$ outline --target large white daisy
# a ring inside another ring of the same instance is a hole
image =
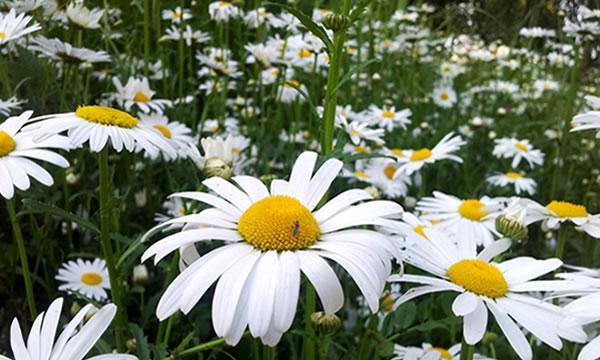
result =
[[[61,297],[52,302],[47,311],[42,313],[36,318],[26,341],[22,333],[18,320],[14,319],[11,326],[11,346],[15,360],[82,360],[100,338],[112,321],[118,308],[113,304],[108,304],[97,311],[90,303],[82,308],[56,338],[57,329],[60,318],[63,302]],[[87,358],[87,360],[138,360],[134,355],[114,354],[107,354]],[[11,360],[10,358],[0,355],[0,360]],[[91,315],[90,320],[84,320]]]
[[[120,152],[125,148],[128,152],[133,152],[139,146],[152,157],[156,157],[161,152],[173,158],[177,156],[176,150],[168,143],[157,129],[143,124],[138,119],[123,111],[108,107],[91,105],[78,107],[76,112],[47,115],[32,119],[33,124],[29,125],[27,129],[35,130],[38,134],[55,134],[68,130],[68,136],[74,146],[78,147],[89,141],[90,150],[94,152],[100,152],[108,143],[115,151]]]
[[[68,138],[60,135],[54,135],[37,142],[33,140],[37,134],[21,130],[34,112],[27,111],[18,116],[9,118],[0,125],[0,195],[7,199],[11,199],[14,195],[14,188],[24,191],[29,189],[31,184],[29,176],[46,186],[51,186],[54,182],[52,176],[43,168],[32,160],[41,160],[66,169],[70,165],[65,158],[49,149],[60,149],[67,150],[71,148],[71,144]]]
[[[398,305],[425,294],[447,291],[452,291],[460,293],[453,302],[452,309],[455,315],[463,317],[463,339],[472,346],[481,340],[487,328],[489,309],[510,344],[521,359],[532,359],[532,351],[528,341],[517,323],[548,345],[557,350],[562,348],[561,337],[573,341],[585,341],[586,336],[581,327],[574,326],[567,329],[558,326],[563,319],[562,308],[525,294],[530,291],[552,291],[561,287],[561,283],[556,281],[532,280],[560,268],[562,263],[559,259],[537,260],[530,257],[521,257],[497,263],[493,262],[493,258],[507,250],[511,243],[510,239],[503,239],[493,242],[477,254],[475,244],[464,241],[455,241],[433,228],[424,228],[427,239],[404,249],[403,259],[416,267],[432,274],[433,276],[414,275],[410,274],[392,275],[388,281],[420,284],[417,288],[412,288],[396,301]]]
[[[254,337],[260,337],[265,344],[274,345],[291,326],[295,316],[300,287],[300,274],[304,273],[318,294],[326,314],[333,314],[343,307],[344,295],[340,281],[326,259],[334,261],[347,271],[357,284],[373,312],[377,311],[380,297],[391,268],[391,257],[395,250],[385,235],[363,228],[369,225],[385,225],[402,214],[402,206],[390,201],[368,201],[372,198],[366,191],[355,189],[341,193],[319,208],[317,207],[342,167],[342,161],[329,159],[313,174],[318,154],[304,151],[298,158],[292,170],[289,181],[273,179],[270,190],[258,179],[247,176],[232,177],[237,186],[221,178],[215,177],[206,180],[202,183],[215,193],[187,192],[173,195],[195,200],[212,206],[199,213],[178,218],[159,225],[155,230],[174,223],[195,224],[196,228],[190,228],[167,237],[150,246],[143,255],[142,262],[152,257],[156,263],[173,251],[200,241],[221,240],[230,242],[206,254],[193,263],[172,282],[160,300],[156,312],[159,319],[165,319],[179,310],[187,314],[212,285],[217,282],[212,305],[212,319],[215,332],[230,344],[237,344],[247,326]]]

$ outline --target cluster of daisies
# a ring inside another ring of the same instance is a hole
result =
[[[36,116],[17,95],[0,100],[0,114],[8,118],[0,124],[0,196],[9,201],[32,187],[31,179],[50,187],[55,180],[44,164],[69,169],[77,151],[139,154],[147,162],[187,166],[202,173],[201,191],[176,192],[164,202],[164,213],[155,215],[158,224],[142,237],[141,264],[152,258],[155,265],[176,252],[179,272],[161,295],[155,310],[158,321],[196,309],[203,298],[212,298],[210,322],[216,335],[235,347],[247,333],[269,347],[276,346],[295,324],[302,293],[316,292],[324,315],[331,318],[348,304],[346,273],[358,287],[363,314],[378,314],[381,319],[419,297],[441,292],[453,292],[452,314],[462,319],[462,340],[471,346],[483,341],[491,315],[519,359],[533,359],[531,336],[560,352],[564,340],[584,344],[579,360],[600,358],[600,338],[591,339],[583,327],[600,321],[600,270],[567,266],[568,272],[557,273],[563,264],[559,258],[506,257],[512,245],[517,249],[529,225],[539,222],[545,231],[571,227],[586,237],[600,240],[600,214],[591,214],[584,205],[556,199],[543,204],[518,195],[535,196],[538,183],[523,170],[543,169],[545,154],[530,141],[507,131],[500,139],[494,129],[504,120],[525,115],[529,103],[549,102],[562,89],[551,74],[540,74],[542,66],[558,71],[576,63],[572,44],[562,42],[554,29],[522,28],[519,36],[539,41],[542,51],[485,41],[474,35],[434,35],[426,25],[435,9],[427,5],[394,11],[389,22],[374,21],[351,27],[344,50],[351,64],[407,60],[432,71],[436,81],[418,97],[397,94],[394,83],[383,82],[387,70],[372,74],[360,70],[350,76],[352,95],[357,98],[335,108],[336,154],[347,162],[306,150],[296,157],[288,177],[260,173],[258,138],[299,148],[318,150],[313,121],[297,122],[269,133],[264,125],[275,106],[283,113],[306,113],[309,119],[322,117],[323,107],[314,104],[312,80],[326,78],[330,59],[326,44],[287,11],[272,12],[264,8],[244,9],[230,0],[208,3],[207,18],[225,36],[234,26],[263,34],[237,49],[224,47],[214,35],[197,28],[195,10],[179,7],[161,10],[160,17],[167,26],[157,41],[164,46],[180,45],[191,52],[189,67],[193,90],[169,97],[162,83],[175,75],[160,59],[125,58],[107,51],[127,35],[117,32],[109,36],[103,30],[128,18],[117,8],[89,8],[79,1],[63,6],[54,0],[9,0],[6,12],[0,14],[0,56],[17,57],[22,48],[47,62],[61,79],[74,70],[85,72],[104,87],[97,100],[60,113]],[[64,299],[56,299],[34,321],[26,341],[16,318],[10,327],[10,342],[14,360],[83,359],[93,348],[118,312],[105,259],[72,259],[57,270],[58,290],[100,306],[84,305],[56,337]],[[484,176],[486,184],[503,190],[507,196],[462,198],[435,190],[431,196],[412,197],[444,161],[459,172],[468,152],[479,152],[480,138],[493,147],[489,153],[506,167]],[[598,11],[580,6],[575,24],[566,18],[562,32],[577,44],[599,34]],[[420,347],[395,345],[394,359],[452,359],[460,357],[461,346],[442,347],[424,342]],[[107,50],[95,50],[39,34],[45,29],[32,16],[42,13],[47,36],[57,29],[70,29],[106,37]],[[573,131],[600,129],[600,98],[588,95],[585,111],[572,119]],[[174,120],[178,109],[198,107],[200,97],[205,111],[191,119]],[[315,8],[310,18],[320,26],[332,11]],[[375,88],[385,95],[375,102],[365,102],[361,94]],[[133,355],[108,353],[88,359],[131,360]],[[480,81],[470,81],[479,66],[486,66],[491,75]],[[147,266],[135,266],[132,278],[147,279]],[[509,74],[520,68],[526,80],[516,83]],[[349,189],[335,193],[334,181],[344,180]],[[372,43],[362,42],[361,33],[375,33]],[[426,118],[416,118],[417,108],[429,108]],[[260,134],[249,129],[250,123],[263,123]],[[556,139],[558,130],[546,129],[545,138]],[[126,63],[126,71],[113,71],[115,63]],[[210,251],[199,251],[201,244],[210,244]],[[274,159],[272,169],[286,167]],[[404,211],[401,201],[414,212]],[[455,117],[470,119],[459,123]]]

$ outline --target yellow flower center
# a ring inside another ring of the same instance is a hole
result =
[[[365,148],[361,146],[355,146],[354,151],[358,153],[369,153],[369,151]]]
[[[440,95],[440,99],[444,101],[447,101],[449,98],[449,96],[447,92],[442,92]]]
[[[424,225],[418,225],[413,228],[413,231],[422,236],[426,238],[427,238],[426,234],[424,233],[424,229],[428,226]]]
[[[393,118],[395,116],[394,112],[388,111],[390,110],[386,110],[382,112],[382,117],[387,118]]]
[[[521,173],[512,172],[508,172],[504,175],[507,177],[513,179],[518,179],[523,178],[523,175],[519,174]]]
[[[529,150],[527,146],[525,144],[521,143],[516,143],[515,146],[516,147],[520,150],[526,152]]]
[[[393,310],[394,300],[392,296],[390,295],[386,295],[382,300],[382,307],[383,311],[387,313],[391,313]]]
[[[77,116],[88,121],[104,125],[116,126],[124,128],[135,128],[138,123],[138,119],[123,111],[108,107],[92,105],[93,106],[82,106],[78,107],[75,113]]]
[[[474,199],[469,199],[463,201],[459,207],[458,211],[462,217],[472,220],[479,221],[484,217],[489,214],[481,209],[485,206],[481,201]]]
[[[398,148],[393,148],[395,149],[391,149],[391,152],[395,155],[399,157],[402,157],[403,155],[403,150]]]
[[[248,243],[263,251],[274,250],[282,251],[304,249],[316,242],[320,232],[319,225],[311,212],[296,199],[281,195],[274,195],[256,202],[243,213],[238,223],[238,231]]]
[[[355,129],[352,129],[351,131],[351,135],[353,136],[360,135],[360,132]]]
[[[166,126],[159,124],[152,126],[156,129],[161,132],[163,136],[170,139],[171,137],[172,139],[172,132]]]
[[[449,351],[446,349],[439,347],[432,347],[427,351],[434,351],[438,353],[441,360],[452,360],[453,358]]]
[[[356,171],[352,173],[354,174],[354,175],[360,178],[366,179],[370,178],[370,176],[364,172],[360,171]]]
[[[299,53],[297,53],[300,58],[307,58],[312,57],[312,52],[310,50],[306,49],[302,49],[297,52]]]
[[[0,32],[0,40],[6,38],[6,33],[4,32]]]
[[[582,205],[577,205],[569,202],[563,201],[556,201],[554,200],[548,204],[546,208],[554,213],[558,217],[570,218],[583,217],[587,217],[588,213],[586,207]]]
[[[83,274],[82,273],[81,280],[84,284],[92,286],[96,286],[100,284],[102,281],[102,277],[101,275],[97,273],[88,272]]]
[[[147,95],[140,91],[137,91],[134,96],[133,99],[133,101],[138,102],[148,102],[150,99]]]
[[[413,152],[410,158],[411,161],[421,161],[427,159],[432,156],[432,151],[427,148],[423,148],[418,150],[413,151]]]
[[[462,260],[452,265],[448,270],[447,275],[452,282],[475,294],[492,298],[496,298],[504,296],[508,291],[508,285],[503,275],[497,267],[481,260]]]
[[[301,83],[299,81],[295,80],[288,80],[285,84],[284,82],[284,86],[288,88],[293,88],[300,87]]]
[[[396,167],[392,165],[389,165],[384,168],[384,173],[387,178],[391,180],[392,180],[396,171]]]
[[[7,133],[4,131],[0,130],[0,157],[3,157],[9,154],[13,151],[14,151],[16,147],[16,143],[14,139]]]

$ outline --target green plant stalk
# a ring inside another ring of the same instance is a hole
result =
[[[326,88],[326,95],[323,113],[321,136],[321,150],[323,154],[328,154],[332,151],[335,119],[337,104],[337,87],[340,77],[340,70],[342,57],[346,35],[346,29],[335,31],[333,42],[333,52],[331,56]],[[347,16],[349,12],[351,4],[351,0],[344,0],[343,10],[342,13]]]
[[[471,345],[467,344],[463,337],[463,339],[461,345],[460,360],[472,360],[473,358],[475,349],[473,345]]]
[[[144,0],[144,16],[143,14],[144,22],[143,32],[144,34],[144,76],[148,77],[148,67],[150,55],[150,0]]]
[[[14,203],[15,202],[14,198],[7,200],[7,207],[14,235],[14,238],[17,244],[21,265],[26,292],[27,303],[32,320],[36,318],[36,310],[33,292],[33,289],[28,260],[24,241],[20,225],[16,215]]]
[[[109,145],[107,144],[99,154],[99,182],[100,187],[99,191],[100,213],[101,230],[100,239],[103,253],[107,266],[108,271],[112,297],[112,301],[117,307],[117,311],[115,319],[115,337],[117,345],[117,349],[120,353],[125,351],[125,341],[124,332],[127,326],[126,315],[125,317],[126,309],[122,302],[121,291],[121,285],[119,281],[112,244],[110,237],[111,225],[111,210],[110,212],[111,192],[108,156]]]
[[[163,359],[164,360],[170,360],[195,354],[212,348],[221,345],[225,343],[225,341],[222,337],[196,346],[185,350],[178,353],[173,354]],[[246,331],[243,336],[245,336],[249,333]]]
[[[555,256],[560,259],[563,259],[566,244],[567,234],[567,224],[561,224],[561,225],[558,231],[556,249]]]
[[[307,282],[305,300],[304,318],[305,324],[305,333],[303,345],[303,359],[308,360],[315,360],[315,344],[314,340],[315,334],[315,330],[313,326],[310,318],[312,314],[315,310],[316,304],[316,297],[315,290],[308,280]]]

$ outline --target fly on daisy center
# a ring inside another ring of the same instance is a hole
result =
[[[480,201],[476,199],[467,199],[462,202],[458,209],[458,211],[462,217],[472,220],[479,221],[484,217],[488,215],[488,213],[482,210],[484,208],[484,204]]]
[[[475,294],[492,298],[498,298],[504,296],[508,291],[508,285],[503,275],[497,267],[484,261],[475,259],[477,260],[463,260],[454,264],[448,269],[447,274],[451,281],[456,284]]]
[[[0,157],[2,157],[6,156],[16,149],[16,142],[9,134],[4,131],[0,130]]]
[[[263,251],[275,250],[280,251],[304,249],[316,242],[320,232],[319,225],[310,211],[296,199],[282,195],[275,195],[263,199],[253,204],[243,213],[238,223],[238,231],[248,243]]]
[[[88,121],[100,124],[116,126],[124,128],[135,128],[138,123],[138,119],[126,112],[109,107],[92,105],[90,106],[82,106],[78,107],[75,113],[77,116]]]
[[[553,200],[545,207],[554,213],[558,217],[568,218],[587,217],[588,213],[586,207],[582,205],[579,205],[564,201],[559,201]]]
[[[101,275],[97,273],[89,272],[85,273],[81,275],[81,280],[84,284],[88,285],[93,286],[99,285],[102,281],[103,280]]]

